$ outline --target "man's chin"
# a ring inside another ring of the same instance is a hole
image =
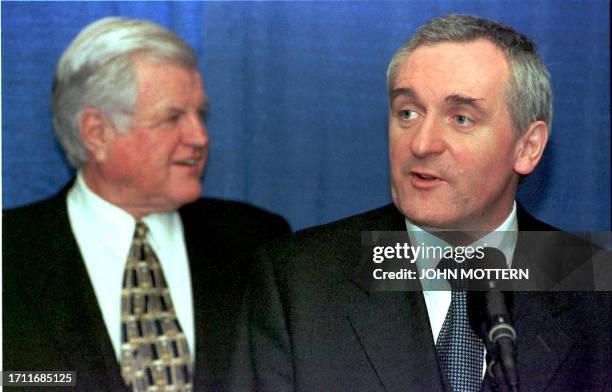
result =
[[[439,230],[451,230],[456,229],[457,223],[448,213],[431,207],[424,206],[420,208],[418,203],[400,203],[394,202],[401,214],[414,224],[424,229]]]
[[[178,206],[177,208],[189,203],[193,202],[202,196],[202,185],[198,182],[197,184],[185,185],[181,188],[177,189],[181,192],[173,196],[173,198]]]

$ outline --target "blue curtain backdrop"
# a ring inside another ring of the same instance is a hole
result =
[[[422,23],[435,16],[450,13],[468,13],[493,18],[513,26],[535,39],[552,74],[555,96],[553,135],[540,167],[523,185],[518,198],[536,216],[562,228],[578,230],[610,230],[610,89],[609,2],[592,0],[490,1],[443,1],[351,2],[24,2],[2,2],[2,192],[4,209],[49,197],[73,176],[53,136],[49,100],[51,80],[58,57],[81,28],[98,18],[113,15],[153,20],[177,32],[196,49],[211,104],[210,120],[211,152],[204,181],[205,195],[247,201],[285,215],[297,230],[389,203],[385,70],[393,53]]]

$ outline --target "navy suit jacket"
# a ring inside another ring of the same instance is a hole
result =
[[[77,391],[118,391],[124,389],[119,366],[82,258],[70,226],[67,211],[66,188],[52,199],[3,212],[3,370],[76,370]],[[193,296],[196,340],[194,381],[196,390],[222,390],[229,371],[231,354],[235,348],[238,311],[247,281],[249,254],[258,246],[276,237],[289,233],[289,227],[283,218],[242,203],[203,198],[180,209],[190,267]]]
[[[248,314],[248,334],[250,358],[242,361],[244,368],[237,372],[237,382],[261,391],[449,391],[447,379],[439,367],[425,303],[421,292],[371,291],[360,278],[360,231],[406,231],[404,219],[392,204],[379,209],[322,226],[302,231],[286,239],[274,242],[258,251],[254,283],[249,295]],[[611,297],[609,293],[597,292],[515,292],[512,312],[517,333],[517,363],[523,391],[610,391],[612,383],[612,329],[610,321]],[[538,266],[533,249],[527,249],[519,233],[513,267]],[[519,230],[555,230],[519,209]],[[563,268],[572,265],[575,255],[562,253],[555,264]],[[554,252],[557,244],[540,243],[536,254]],[[482,390],[492,390],[491,380],[486,378]],[[569,235],[562,240],[574,241]]]

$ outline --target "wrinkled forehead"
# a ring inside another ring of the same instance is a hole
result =
[[[184,66],[175,62],[170,62],[157,59],[152,59],[145,57],[134,59],[133,63],[135,74],[137,97],[136,111],[170,107],[185,109],[192,108],[201,108],[207,105],[207,99],[202,80],[199,70]]]
[[[135,80],[139,82],[147,82],[155,85],[160,85],[159,89],[164,89],[163,82],[169,78],[174,78],[178,75],[188,75],[197,83],[192,86],[194,88],[203,87],[203,80],[198,68],[187,64],[177,59],[165,57],[147,53],[138,53],[129,57],[132,69],[134,73]]]
[[[510,65],[504,52],[488,40],[480,39],[468,42],[443,42],[430,45],[421,45],[411,52],[399,66],[393,90],[409,89],[423,95],[446,97],[453,94],[469,96],[495,97],[505,93],[510,74]]]

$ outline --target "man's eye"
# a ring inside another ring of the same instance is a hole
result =
[[[164,118],[159,124],[159,125],[167,127],[169,126],[173,127],[177,125],[181,118],[181,114],[173,114]]]
[[[166,121],[172,123],[177,123],[179,121],[180,117],[180,115],[176,114],[178,115],[173,115],[169,117],[168,117]]]
[[[398,113],[400,119],[403,120],[412,120],[417,118],[418,114],[417,112],[411,110],[403,109],[405,110],[400,110]]]
[[[202,122],[206,122],[208,118],[209,115],[207,110],[203,109],[199,110],[198,109],[198,114]]]
[[[454,116],[454,119],[457,124],[461,126],[470,126],[474,124],[474,121],[468,117],[463,115],[458,115]]]

